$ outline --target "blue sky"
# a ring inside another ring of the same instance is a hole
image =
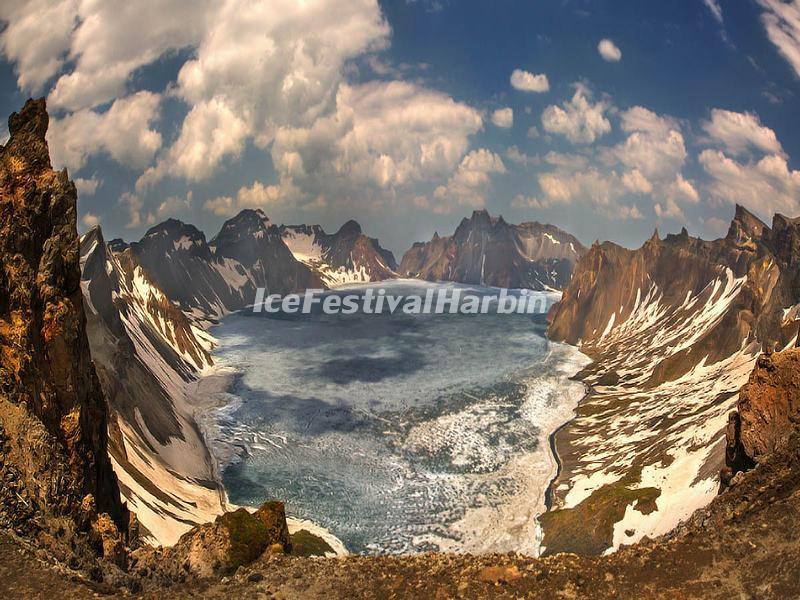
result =
[[[169,1],[144,0],[129,9],[113,2],[79,3],[75,0],[28,1],[1,7],[0,113],[10,114],[30,95],[47,95],[52,117],[49,138],[54,161],[79,182],[80,228],[100,222],[107,237],[138,238],[151,225],[171,215],[197,225],[211,238],[225,218],[246,207],[261,207],[277,223],[318,223],[333,231],[351,217],[398,254],[435,231],[448,233],[476,207],[513,221],[537,220],[562,226],[587,243],[601,238],[636,247],[658,227],[662,233],[686,227],[705,238],[723,235],[737,201],[769,220],[774,212],[800,215],[800,130],[796,127],[800,74],[800,0],[546,1],[371,0]]]

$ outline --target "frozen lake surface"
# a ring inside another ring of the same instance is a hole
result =
[[[283,499],[291,516],[312,520],[337,535],[351,552],[388,553],[440,550],[479,552],[515,550],[535,554],[539,547],[537,517],[544,509],[544,490],[556,470],[547,437],[570,417],[584,387],[567,379],[586,361],[574,348],[549,342],[544,336],[544,315],[297,315],[232,314],[213,332],[220,342],[215,361],[238,372],[219,413],[214,445],[217,455],[226,457],[223,480],[232,503],[255,506],[267,499]],[[420,293],[437,284],[402,282],[376,284],[391,293]],[[484,288],[467,288],[478,293],[497,293]]]

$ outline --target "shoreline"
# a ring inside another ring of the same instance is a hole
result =
[[[548,485],[545,491],[545,499],[546,513],[553,509],[554,493],[553,486],[563,471],[563,463],[557,449],[556,437],[561,431],[572,423],[577,418],[577,414],[573,414],[571,418],[563,423],[548,435],[548,439],[549,445],[557,467],[556,471]],[[585,389],[584,393],[576,405],[574,411],[591,396],[593,392],[591,386],[584,384]]]
[[[227,512],[243,508],[252,511],[257,510],[258,506],[241,506],[231,502],[224,483],[223,472],[233,461],[235,452],[231,450],[231,455],[222,457],[219,452],[220,447],[216,433],[221,411],[236,406],[222,401],[222,394],[234,395],[230,393],[241,373],[232,367],[215,363],[195,381],[188,384],[187,389],[193,391],[193,417],[212,461],[215,480],[223,499],[223,509]],[[311,520],[287,516],[286,521],[291,535],[303,530],[320,538],[332,548],[336,556],[347,556],[349,552],[343,542],[327,529]]]
[[[564,394],[576,400],[570,402],[569,416],[548,433],[547,438],[548,454],[554,467],[540,496],[544,510],[536,515],[536,556],[541,556],[545,548],[543,544],[544,534],[540,518],[552,509],[554,496],[553,486],[563,470],[563,464],[556,445],[556,435],[576,419],[578,408],[591,393],[591,389],[584,382],[573,379],[592,359],[582,352],[579,347],[564,343],[550,340],[545,332],[545,336],[549,343],[558,345],[569,350],[568,358],[562,362],[559,370]],[[569,394],[569,388],[571,384],[583,386],[582,392],[573,396]]]

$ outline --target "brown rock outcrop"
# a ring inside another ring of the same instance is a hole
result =
[[[290,551],[288,529],[282,502],[266,502],[254,514],[243,508],[221,515],[212,523],[201,525],[184,534],[175,546],[166,549],[162,555],[156,556],[151,553],[143,553],[146,558],[140,567],[146,565],[164,573],[169,579],[177,580],[188,575],[199,578],[220,577],[234,573],[239,567],[249,564],[274,547],[280,552]],[[149,566],[154,557],[156,562]]]
[[[741,390],[736,411],[730,415],[726,436],[726,467],[723,471],[723,483],[728,483],[736,473],[748,470],[763,459],[786,444],[800,420],[800,349],[791,349],[783,352],[761,355],[748,382]]]
[[[96,499],[98,511],[108,514],[121,530],[128,523],[107,451],[107,409],[90,356],[80,286],[79,247],[76,226],[76,189],[65,171],[55,172],[51,167],[45,135],[49,124],[44,100],[30,101],[9,119],[10,140],[0,150],[0,438],[0,472],[7,483],[0,493],[0,520],[21,530],[35,529],[52,517],[79,517],[81,501],[89,493]]]

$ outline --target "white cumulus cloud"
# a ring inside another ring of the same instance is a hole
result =
[[[507,129],[513,127],[513,109],[507,107],[505,108],[501,108],[494,111],[491,116],[492,123],[497,127]]]
[[[604,102],[591,103],[588,97],[588,93],[583,86],[578,86],[573,98],[560,106],[552,105],[547,107],[544,111],[541,118],[544,131],[561,135],[567,138],[571,142],[579,144],[589,144],[611,131],[611,124],[604,114],[608,107]]]
[[[543,93],[549,91],[550,87],[548,78],[546,74],[534,74],[528,71],[520,69],[516,69],[511,73],[510,82],[513,88],[522,91],[536,93]]]
[[[707,149],[700,154],[699,161],[705,171],[711,178],[708,189],[713,199],[725,202],[742,204],[767,219],[777,212],[789,215],[800,214],[800,171],[790,169],[786,159],[778,155],[767,155],[756,161],[740,162],[715,149]]]
[[[295,185],[307,196],[337,193],[351,197],[363,197],[372,193],[393,193],[412,184],[447,177],[455,170],[469,148],[469,137],[482,128],[482,118],[478,111],[443,94],[414,84],[399,81],[340,86],[336,99],[336,108],[331,114],[320,118],[307,127],[285,127],[277,130],[272,150],[272,159],[283,185]]]
[[[605,61],[612,62],[616,62],[620,61],[622,57],[622,53],[612,40],[605,38],[600,41],[597,48],[600,55]]]
[[[88,228],[91,228],[100,224],[100,221],[99,217],[89,212],[84,214],[81,220],[84,225]]]
[[[95,194],[97,189],[102,182],[95,176],[88,178],[75,178],[74,183],[80,196],[90,196]]]
[[[451,176],[446,185],[438,186],[433,194],[438,202],[434,209],[437,213],[449,212],[456,206],[467,206],[475,208],[484,206],[493,174],[501,174],[506,172],[505,166],[500,156],[486,149],[482,148],[471,152],[464,157],[455,173]]]
[[[71,37],[78,20],[78,0],[30,0],[26,1],[11,1],[0,3],[0,22],[6,22],[6,26],[0,35],[0,50],[15,66],[18,86],[31,94],[39,94],[46,84],[59,70],[63,65],[70,47]]]
[[[740,155],[754,149],[767,153],[782,154],[783,150],[773,130],[761,124],[757,115],[752,113],[741,113],[714,108],[711,112],[711,119],[703,123],[703,128],[713,142],[721,144],[729,154]]]
[[[139,169],[147,165],[162,145],[162,136],[152,127],[159,116],[160,96],[151,92],[143,91],[127,97],[116,100],[106,112],[100,113],[90,109],[84,109],[73,113],[61,119],[52,120],[48,132],[48,139],[53,163],[57,168],[66,167],[71,171],[76,171],[83,167],[90,156],[103,153],[108,155],[121,164]]]
[[[281,191],[279,186],[269,185],[256,181],[250,186],[244,186],[240,188],[235,196],[222,196],[204,202],[205,209],[219,216],[232,216],[245,209],[267,208],[281,199]]]

